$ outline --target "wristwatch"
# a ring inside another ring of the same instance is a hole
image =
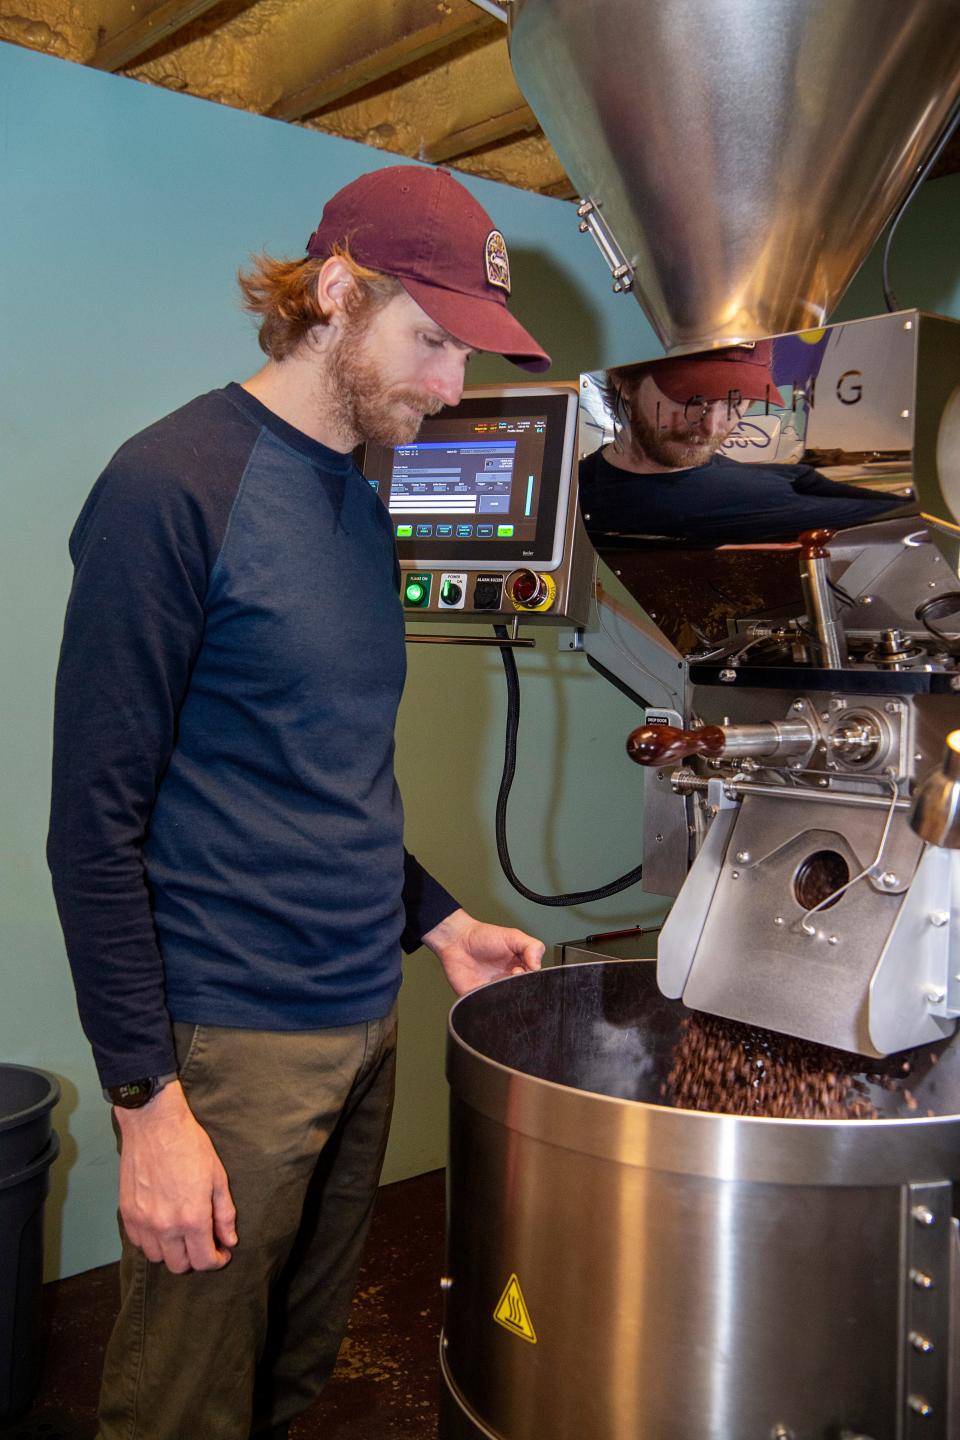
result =
[[[145,1105],[169,1083],[177,1078],[177,1071],[163,1075],[143,1078],[113,1086],[104,1087],[102,1092],[105,1099],[114,1106],[125,1109],[137,1109]]]

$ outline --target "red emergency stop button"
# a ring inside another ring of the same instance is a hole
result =
[[[551,577],[526,569],[515,571],[508,579],[505,587],[508,596],[517,611],[540,611],[548,609],[552,603],[556,592],[556,587]]]

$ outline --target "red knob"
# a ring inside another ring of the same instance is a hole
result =
[[[694,755],[715,756],[721,755],[725,742],[725,732],[721,727],[710,725],[691,731],[685,731],[673,726],[646,725],[637,728],[629,736],[626,745],[628,755],[638,764],[652,766],[667,763]]]

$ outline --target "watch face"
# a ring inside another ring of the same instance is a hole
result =
[[[150,1099],[154,1089],[154,1081],[150,1078],[145,1078],[108,1088],[108,1093],[113,1104],[121,1108],[140,1108]]]

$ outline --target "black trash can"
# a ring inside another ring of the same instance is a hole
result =
[[[41,1296],[43,1253],[43,1205],[49,1186],[49,1170],[59,1151],[59,1139],[51,1127],[51,1111],[60,1094],[58,1080],[45,1072],[27,1067],[2,1064],[0,1068],[0,1293],[0,1423],[26,1410],[38,1386],[41,1361]]]

